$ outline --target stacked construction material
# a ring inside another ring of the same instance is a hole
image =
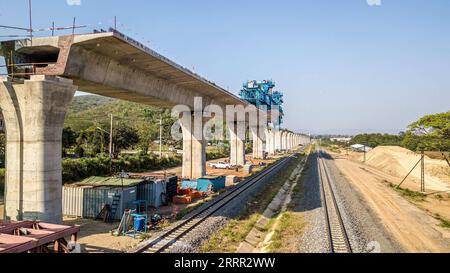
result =
[[[172,201],[173,201],[174,204],[191,204],[192,202],[192,198],[190,196],[186,195],[176,195],[178,196],[174,196]]]

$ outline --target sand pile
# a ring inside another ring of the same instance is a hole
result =
[[[396,146],[380,146],[367,153],[367,164],[392,175],[398,177],[403,178],[420,159],[420,154],[417,154],[407,149]],[[432,159],[426,156],[425,161],[425,172],[426,184],[428,188],[438,191],[450,191],[450,168],[445,160]],[[415,169],[411,175],[411,179],[420,180],[421,175],[420,170],[420,163],[419,166]]]

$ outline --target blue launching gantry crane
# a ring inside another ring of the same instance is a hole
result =
[[[284,102],[282,93],[278,91],[274,91],[275,86],[274,82],[270,80],[266,80],[260,81],[252,80],[244,83],[243,88],[240,92],[240,97],[250,103],[261,109],[266,109],[270,111],[275,108],[278,108],[280,115],[278,121],[272,121],[273,124],[277,125],[281,125],[283,121],[284,110],[282,106]]]

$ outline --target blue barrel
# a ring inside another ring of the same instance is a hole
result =
[[[145,229],[145,217],[143,216],[138,216],[134,218],[134,226],[136,231],[141,232],[139,231],[144,231]]]

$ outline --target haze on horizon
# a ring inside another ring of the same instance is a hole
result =
[[[35,1],[33,9],[33,23],[35,28],[48,27],[54,20],[58,26],[72,25],[72,18],[76,16],[78,24],[90,24],[84,32],[111,26],[113,17],[118,16],[118,30],[142,42],[163,55],[237,94],[246,80],[273,79],[277,84],[277,88],[285,94],[285,126],[305,132],[318,133],[353,134],[361,132],[380,132],[397,133],[422,115],[450,111],[450,2],[446,0],[421,1],[417,0],[382,0],[380,6],[372,6],[365,0],[339,1],[296,1],[292,0],[276,1],[216,1],[198,0],[186,2],[172,1],[134,1],[133,5],[120,1],[92,0],[75,1],[58,0]],[[27,0],[14,1],[0,0],[0,4],[6,8],[0,12],[0,24],[27,27]],[[2,36],[17,33],[1,30]]]

